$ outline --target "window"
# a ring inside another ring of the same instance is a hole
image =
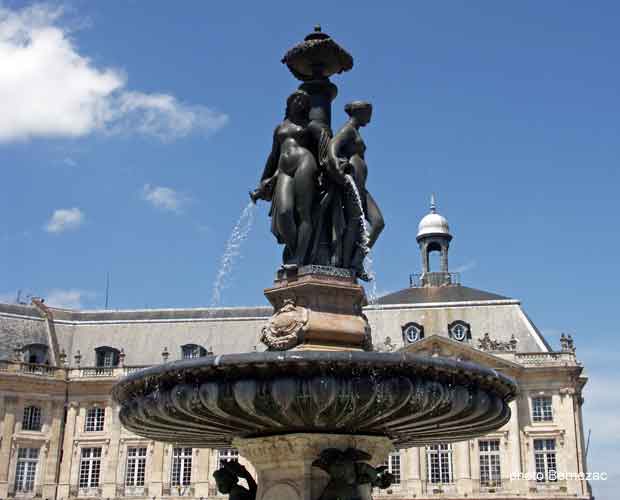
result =
[[[446,483],[452,483],[452,448],[451,444],[435,444],[426,447],[427,454],[428,481],[433,484]]]
[[[82,448],[79,472],[79,488],[82,489],[96,488],[99,486],[101,466],[101,461],[102,449],[99,447],[90,447],[88,448]]]
[[[553,482],[557,481],[557,473],[556,454],[555,439],[534,439],[534,447],[536,474],[536,478],[537,482]]]
[[[36,406],[29,406],[24,409],[22,424],[22,430],[31,431],[41,431],[41,408]]]
[[[532,418],[534,422],[553,421],[552,400],[550,396],[541,396],[532,398]]]
[[[113,368],[118,366],[119,362],[119,357],[120,351],[112,347],[104,346],[95,349],[96,357],[96,368]]]
[[[194,344],[187,344],[182,346],[182,359],[191,359],[206,356],[207,352],[206,349],[201,346]]]
[[[218,460],[219,468],[223,467],[225,462],[233,461],[238,462],[239,454],[238,450],[234,448],[229,448],[225,449],[218,449]]]
[[[402,327],[403,335],[403,339],[406,344],[415,342],[424,338],[424,328],[422,325],[415,323],[407,323]]]
[[[39,449],[35,448],[19,448],[18,451],[15,479],[15,492],[32,492],[34,488],[39,452]]]
[[[104,431],[105,409],[100,407],[90,407],[87,411],[84,430],[87,432],[91,432]]]
[[[128,447],[127,450],[126,475],[125,480],[125,485],[129,487],[144,487],[145,483],[146,457],[147,451],[147,447]]]
[[[171,486],[189,486],[191,482],[192,458],[192,448],[186,447],[182,448],[173,448],[173,456],[172,469]]]
[[[499,439],[495,439],[491,440],[479,440],[480,482],[481,486],[490,487],[494,487],[501,486],[501,482],[500,447],[500,443]]]
[[[388,472],[394,476],[393,484],[397,485],[401,483],[401,463],[400,452],[396,451],[389,454],[388,459],[386,464],[388,467]]]
[[[471,339],[471,328],[469,324],[460,320],[458,320],[453,322],[448,325],[448,331],[449,337],[457,341],[462,342],[466,341]]]
[[[48,346],[44,344],[33,343],[28,345],[24,346],[23,351],[23,362],[31,364],[47,364],[49,361]]]

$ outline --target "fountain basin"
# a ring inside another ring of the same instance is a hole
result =
[[[151,439],[201,447],[229,447],[234,438],[253,438],[293,433],[386,436],[398,447],[417,446],[435,442],[457,441],[479,436],[501,427],[511,418],[508,403],[515,397],[516,385],[511,379],[495,371],[472,363],[437,357],[428,357],[404,352],[386,353],[350,351],[284,351],[210,356],[160,365],[132,373],[117,383],[113,390],[113,398],[120,406],[120,418],[123,425],[132,432]]]

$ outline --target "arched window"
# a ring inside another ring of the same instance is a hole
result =
[[[115,348],[107,346],[102,346],[95,349],[96,357],[96,367],[101,368],[110,368],[117,367],[119,363],[119,357],[120,351]]]
[[[49,363],[49,350],[47,345],[39,343],[33,343],[27,345],[23,347],[22,351],[23,355],[23,362],[33,364],[45,364]]]
[[[405,344],[409,344],[420,340],[424,338],[424,326],[414,322],[410,322],[402,326],[402,330],[403,340]]]
[[[440,243],[434,241],[430,241],[426,248],[428,265],[428,272],[438,272],[441,268],[441,259],[442,247]]]
[[[181,346],[182,352],[182,359],[191,359],[206,356],[207,352],[205,348],[199,345],[195,344],[188,344]]]
[[[32,405],[24,408],[24,411],[22,423],[22,430],[29,431],[41,431],[41,408],[37,406]]]

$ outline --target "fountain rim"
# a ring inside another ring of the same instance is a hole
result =
[[[157,391],[157,381],[173,384],[209,379],[216,380],[220,377],[246,379],[254,375],[265,378],[265,374],[289,376],[304,378],[336,372],[348,375],[347,369],[356,369],[361,373],[389,369],[409,375],[414,374],[425,378],[432,374],[431,378],[450,379],[459,384],[475,384],[484,389],[489,389],[496,393],[506,402],[514,400],[517,390],[517,384],[512,378],[493,369],[474,363],[439,356],[435,357],[407,352],[322,351],[304,350],[271,351],[203,356],[199,358],[169,362],[136,371],[127,375],[114,385],[112,395],[114,401],[121,404],[136,397],[144,397]],[[304,368],[303,373],[295,372],[295,368]]]

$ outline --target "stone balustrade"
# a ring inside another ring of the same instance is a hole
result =
[[[545,365],[554,365],[577,364],[576,356],[574,352],[535,352],[531,353],[514,353],[515,359],[518,363],[530,366]]]
[[[42,364],[35,364],[4,360],[0,360],[0,373],[5,373],[26,375],[63,380],[69,380],[85,378],[110,378],[117,379],[146,367],[144,366],[104,367],[87,367],[73,368],[54,366]]]

